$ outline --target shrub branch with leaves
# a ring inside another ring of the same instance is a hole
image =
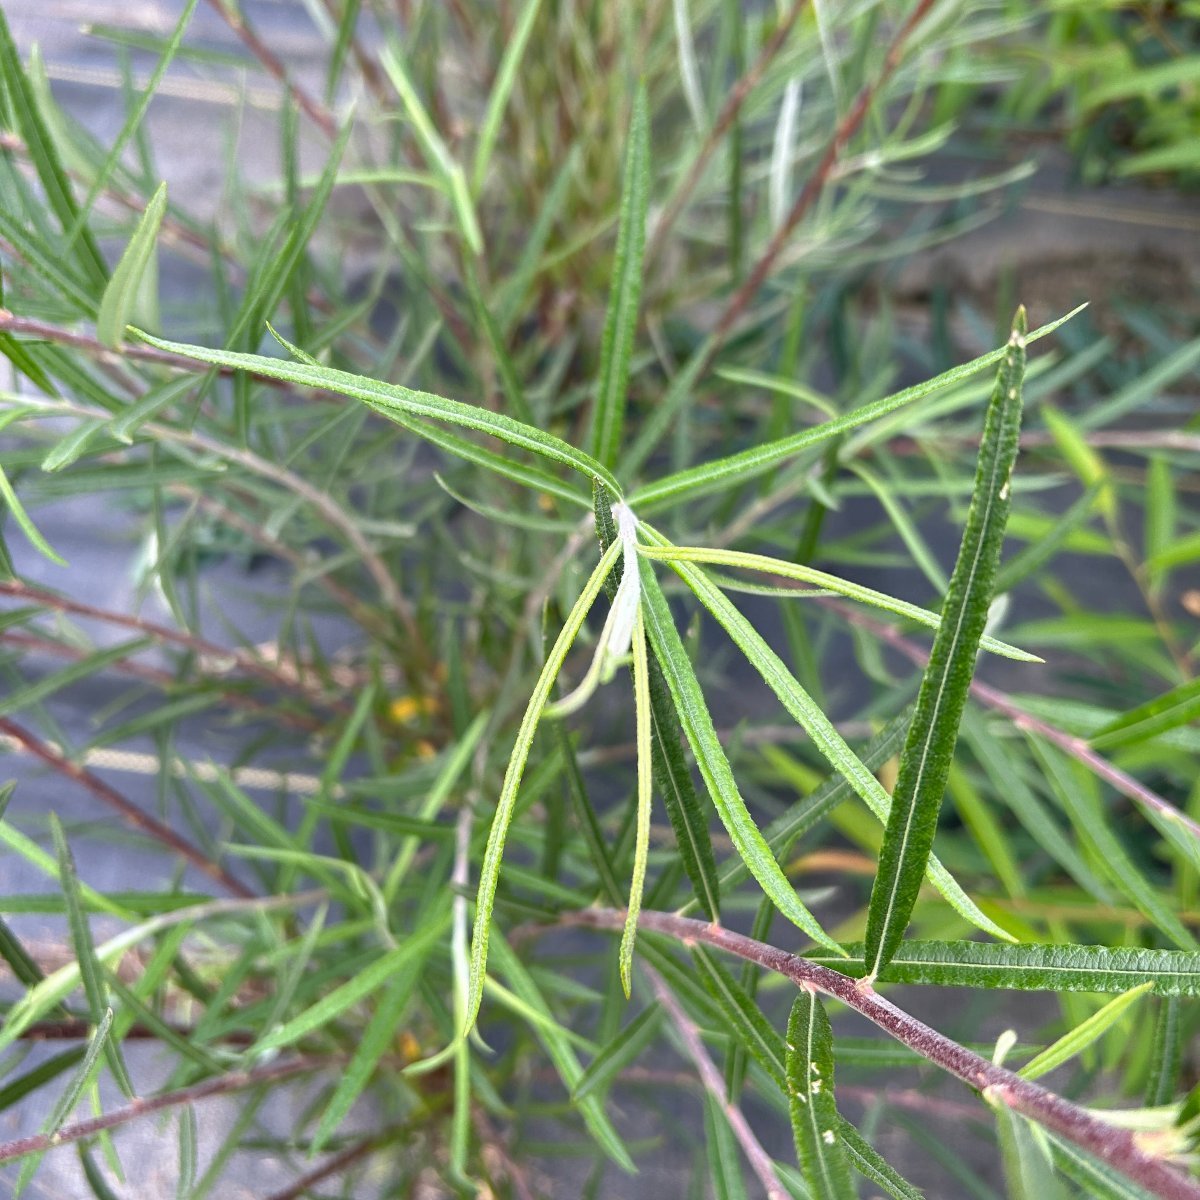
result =
[[[1198,450],[1182,432],[1119,443],[1146,463],[1133,487],[1099,453],[1136,393],[1074,418],[1047,400],[1092,380],[1099,353],[1025,355],[1082,310],[1029,330],[1021,307],[1000,347],[897,388],[895,330],[844,299],[874,264],[929,243],[925,209],[894,204],[909,161],[933,154],[952,130],[924,123],[990,26],[951,4],[785,5],[777,15],[734,2],[622,5],[329,4],[327,89],[318,99],[231,3],[214,7],[283,95],[281,206],[268,223],[199,221],[157,180],[142,118],[172,65],[220,60],[188,43],[194,0],[168,36],[136,43],[158,57],[114,142],[102,146],[57,106],[36,53],[25,64],[0,13],[0,346],[15,380],[0,397],[0,496],[21,542],[1,545],[5,677],[0,733],[22,767],[0,796],[0,842],[49,888],[1,898],[0,952],[16,985],[0,1030],[1,1108],[50,1097],[42,1130],[0,1145],[24,1185],[68,1144],[97,1196],[123,1174],[117,1128],[150,1112],[184,1112],[209,1097],[269,1090],[295,1106],[285,1196],[384,1161],[387,1195],[412,1195],[435,1179],[454,1192],[534,1196],[539,1120],[551,1119],[572,1153],[631,1172],[645,1151],[615,1096],[644,1079],[703,1093],[700,1194],[745,1195],[737,1149],[768,1196],[854,1197],[861,1177],[896,1198],[923,1194],[872,1143],[898,1092],[889,1073],[929,1062],[976,1091],[1010,1196],[1200,1197],[1192,1166],[1200,1097],[1191,1075],[1200,961],[1194,930],[1199,860],[1191,647],[1167,603],[1173,571],[1200,555],[1179,476]],[[59,497],[98,497],[113,528],[144,530],[150,546],[140,594],[162,619],[95,603],[48,535],[40,506]],[[938,1031],[884,994],[897,985],[1054,995],[1059,1009],[1033,1043],[980,1046]],[[102,838],[153,847],[163,875],[138,892],[88,886],[91,831],[21,807],[34,761],[120,818]],[[207,579],[214,561],[267,555],[290,580],[260,598],[279,614],[272,645],[253,645]],[[1066,552],[1112,556],[1147,608],[1124,643],[1055,573]],[[168,311],[158,293],[158,259],[168,254],[208,264],[214,291],[194,312]],[[370,211],[371,265],[353,293],[336,250],[353,236],[334,196],[353,187]],[[928,581],[925,605],[850,578],[895,557],[895,537]],[[194,1125],[181,1120],[179,1196],[217,1193],[237,1140],[197,1175]],[[793,1128],[796,1167],[774,1158],[744,1110],[746,1092]],[[76,738],[69,719],[77,690],[102,677],[129,689]],[[145,1040],[177,1056],[166,1087],[145,1097],[126,1050]],[[1009,597],[1033,581],[1064,617],[1002,629]],[[71,953],[57,963],[18,931],[32,913],[61,918]],[[881,1100],[857,1125],[839,1107],[837,1083],[866,1071]],[[238,738],[227,763],[182,752],[192,720]],[[827,528],[846,499],[874,503],[883,521],[836,537]],[[948,580],[926,538],[948,508],[960,545]],[[300,175],[301,116],[326,143],[319,176]],[[1056,694],[1055,653],[1074,628],[1075,689]],[[768,726],[746,677],[763,682],[793,724]],[[129,799],[112,775],[157,779],[154,804]],[[1070,484],[1083,494],[1060,512],[1038,508],[1040,491]],[[1034,694],[1015,696],[975,676],[995,663]],[[828,368],[819,328],[842,348],[832,391],[812,384]],[[841,1009],[867,1018],[887,1039],[843,1034]],[[333,614],[347,651],[331,656],[314,623]],[[1144,556],[1121,530],[1135,504],[1145,509]],[[848,720],[845,683],[857,672],[873,686]],[[345,1133],[351,1110],[369,1095],[370,1133]],[[660,1068],[673,1043],[691,1069],[682,1082]],[[835,868],[838,898],[796,876]],[[382,333],[374,316],[399,291],[401,317]],[[30,1066],[30,1049],[54,1040],[73,1046]],[[1034,1079],[1070,1065],[1058,1092]],[[885,647],[922,669],[898,676]],[[311,1102],[282,1089],[309,1080]]]

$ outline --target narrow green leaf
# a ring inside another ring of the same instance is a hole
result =
[[[667,682],[655,650],[648,659],[648,676],[652,721],[652,762],[655,786],[664,799],[679,854],[695,896],[695,901],[711,920],[718,920],[720,910],[720,887],[707,816],[696,793],[691,771],[682,748],[682,731]],[[593,503],[596,525],[602,548],[607,548],[617,536],[606,490],[596,481],[593,486]],[[611,575],[607,585],[611,598],[615,596],[616,582]]]
[[[474,1024],[481,1004],[492,912],[504,847],[518,792],[537,728],[554,683],[591,607],[621,552],[621,541],[614,541],[603,555],[578,598],[544,664],[525,711],[508,765],[490,830],[480,874],[471,947],[470,983],[465,1024],[459,1035],[464,1037]]]
[[[8,508],[17,524],[33,547],[51,561],[61,566],[68,566],[67,562],[51,547],[34,524],[19,500],[2,466],[0,466],[0,499]]]
[[[152,638],[142,637],[88,655],[60,670],[46,675],[23,687],[16,688],[0,699],[0,715],[6,715],[29,708],[66,687],[99,672],[112,663],[120,661],[140,651],[152,643]]]
[[[707,948],[698,946],[692,949],[692,956],[705,987],[721,1011],[728,1034],[752,1055],[783,1091],[787,1091],[786,1053],[784,1039],[767,1020],[759,1007],[728,971]]]
[[[15,118],[49,205],[64,231],[72,229],[80,215],[80,209],[50,132],[39,110],[33,88],[23,68],[3,10],[0,10],[0,71]],[[107,281],[108,273],[103,257],[90,230],[84,225],[73,251],[77,263],[91,287],[98,289]]]
[[[1147,467],[1145,498],[1144,531],[1144,555],[1147,560],[1153,559],[1168,547],[1175,538],[1177,511],[1176,490],[1171,467],[1164,458],[1156,457],[1150,460]],[[1158,588],[1163,583],[1163,573],[1159,571],[1148,571],[1149,583],[1152,588]]]
[[[68,244],[73,244],[77,236],[83,232],[93,205],[105,187],[110,185],[113,174],[129,141],[137,131],[162,80],[181,45],[198,0],[187,0],[174,27],[148,79],[135,96],[131,96],[128,114],[115,138],[108,142],[105,158],[96,171],[87,195],[73,224],[65,231]],[[117,338],[119,342],[124,324],[118,327]]]
[[[1183,684],[1154,699],[1127,711],[1094,733],[1089,740],[1095,748],[1105,750],[1146,741],[1167,731],[1188,723],[1200,716],[1200,678]]]
[[[479,130],[471,178],[473,195],[478,196],[482,191],[495,144],[510,96],[541,5],[541,0],[526,0],[514,29],[506,44]]]
[[[574,1094],[583,1076],[583,1071],[565,1032],[551,1016],[545,999],[524,965],[502,938],[497,938],[497,960],[509,981],[515,994],[531,1011],[544,1014],[546,1019],[533,1023],[533,1029],[546,1050],[569,1094]],[[613,1127],[605,1112],[600,1097],[593,1092],[575,1102],[589,1130],[611,1159],[629,1173],[633,1173],[636,1169],[623,1140]]]
[[[1075,991],[1114,994],[1145,983],[1152,983],[1158,996],[1200,995],[1200,952],[1123,947],[1028,943],[1009,945],[969,941],[905,941],[878,978],[885,982],[953,987],[1002,988],[1023,991]],[[806,957],[858,979],[866,974],[861,945],[851,945],[848,960],[812,950]]]
[[[866,944],[871,977],[876,976],[898,947],[914,907],[929,858],[958,731],[992,597],[1009,508],[1011,476],[1018,449],[1025,353],[1025,313],[1019,309],[987,412],[973,493],[960,549],[904,751],[868,911]]]
[[[656,1003],[641,1012],[607,1044],[603,1046],[581,1076],[573,1091],[573,1098],[578,1101],[594,1091],[603,1092],[625,1067],[636,1059],[657,1034],[663,1015],[661,1008]]]
[[[18,1104],[21,1100],[37,1091],[79,1062],[86,1055],[88,1046],[81,1045],[54,1056],[40,1063],[25,1074],[12,1079],[0,1089],[0,1113]]]
[[[270,1032],[255,1045],[256,1052],[262,1054],[290,1045],[321,1028],[379,988],[390,978],[401,972],[419,974],[425,958],[434,945],[440,942],[449,920],[448,912],[441,917],[431,921],[418,933],[394,949],[386,952],[343,984],[324,995],[320,1000],[298,1015]]]
[[[1151,1194],[1098,1160],[1088,1155],[1066,1139],[1047,1133],[1055,1166],[1065,1176],[1080,1186],[1082,1195],[1089,1200],[1151,1200]]]
[[[310,1155],[316,1155],[339,1127],[373,1076],[381,1059],[391,1049],[395,1033],[418,982],[420,972],[414,968],[394,974],[381,988],[374,1011],[355,1048],[354,1055],[339,1077],[337,1086],[325,1107],[311,1144]]]
[[[838,952],[838,944],[827,935],[799,898],[779,866],[745,806],[701,690],[666,601],[649,563],[639,559],[645,620],[652,647],[664,671],[676,711],[712,800],[737,852],[766,893],[785,916],[818,943]]]
[[[1110,473],[1100,454],[1089,445],[1078,428],[1068,417],[1047,405],[1042,405],[1042,414],[1054,442],[1063,458],[1087,489],[1096,489],[1096,504],[1106,519],[1113,520],[1117,513],[1117,499]]]
[[[1053,1070],[1091,1045],[1119,1020],[1126,1010],[1146,993],[1154,988],[1153,981],[1147,981],[1115,998],[1040,1053],[1017,1072],[1020,1076],[1027,1079],[1036,1079]]]
[[[55,1134],[71,1115],[84,1093],[94,1083],[102,1057],[110,1045],[109,1036],[113,1021],[113,1010],[107,1007],[101,1015],[76,1071],[55,1103],[41,1130],[43,1134]],[[30,1151],[14,1184],[13,1196],[19,1195],[32,1177],[46,1151]]]
[[[1159,1002],[1150,1058],[1150,1072],[1143,1101],[1145,1107],[1157,1107],[1169,1103],[1177,1093],[1183,1060],[1185,1035],[1181,1002],[1178,996],[1167,996]]]
[[[924,1200],[924,1194],[906,1180],[886,1161],[851,1123],[839,1117],[839,1134],[849,1162],[859,1174],[883,1189],[897,1200]]]
[[[634,862],[625,923],[619,950],[619,967],[622,986],[627,998],[632,994],[632,962],[649,852],[652,794],[652,744],[651,717],[648,678],[648,659],[643,616],[639,605],[635,620],[632,644],[636,723],[637,769],[637,805]]]
[[[308,364],[285,362],[277,358],[170,342],[137,330],[138,336],[149,344],[193,360],[249,372],[301,386],[325,390],[362,401],[382,415],[406,424],[412,417],[432,419],[476,430],[580,472],[590,480],[598,476],[616,497],[621,494],[618,482],[604,466],[559,438],[505,416],[478,407],[327,367],[314,367]]]
[[[816,824],[829,812],[854,794],[854,789],[842,774],[836,773],[808,795],[800,799],[763,829],[763,836],[778,860],[788,853],[795,841]],[[907,712],[895,718],[866,746],[858,757],[869,772],[876,772],[890,759],[900,752],[906,735],[911,714]],[[720,875],[720,887],[731,890],[749,876],[748,869],[739,858],[725,866]],[[693,899],[680,910],[680,915],[690,915],[699,902]],[[766,747],[763,752],[769,757],[774,748]]]
[[[742,1170],[742,1159],[727,1116],[711,1092],[705,1091],[705,1148],[708,1164],[708,1173],[712,1185],[714,1200],[746,1200],[747,1195]]]
[[[880,608],[933,629],[938,629],[943,621],[939,615],[918,606],[816,569],[768,556],[706,547],[669,545],[659,547],[641,546],[639,552],[650,558],[668,562],[691,562],[757,571],[812,584],[816,587]],[[986,635],[980,641],[981,648],[1004,657],[1027,662],[1042,662],[1039,657]]]
[[[773,442],[673,474],[635,490],[628,501],[640,516],[660,507],[672,506],[759,476],[806,448],[848,430],[864,424],[970,376],[1007,357],[1009,346],[988,353],[966,364],[953,368],[930,380],[861,407],[832,421],[826,422]],[[1085,307],[1080,306],[1065,316],[1028,334],[1024,340],[1028,344],[1051,333]],[[674,416],[664,398],[651,419],[665,431]],[[632,454],[621,458],[627,470]]]
[[[649,129],[648,102],[644,86],[639,86],[634,103],[627,145],[616,250],[605,325],[601,345],[601,370],[593,412],[589,447],[593,456],[610,469],[616,463],[621,445],[632,349],[637,325],[642,279],[646,219],[650,180]]]
[[[83,455],[94,438],[105,429],[107,422],[103,420],[81,421],[49,451],[41,463],[41,470],[48,472],[54,472],[70,465]]]
[[[821,1200],[854,1200],[856,1194],[846,1153],[840,1137],[840,1121],[834,1093],[834,1066],[832,1032],[823,1006],[814,992],[802,988],[793,1004],[787,1033],[787,1088],[792,1125],[798,1159],[807,1184]]]
[[[880,783],[853,752],[821,708],[802,687],[779,657],[747,619],[707,577],[702,570],[685,563],[674,563],[673,567],[705,607],[723,627],[795,720],[804,728],[820,751],[863,800],[877,818],[886,825],[892,801]],[[957,912],[980,929],[1007,940],[1012,940],[1011,935],[983,912],[971,899],[936,857],[930,855],[926,868],[930,881]],[[645,531],[661,543],[665,539],[644,525]],[[650,571],[648,562],[643,573]]]

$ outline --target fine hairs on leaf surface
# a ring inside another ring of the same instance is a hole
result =
[[[1195,570],[1200,554],[1193,374],[1200,358],[1186,208],[1198,50],[1187,5],[671,0],[648,5],[330,0],[298,6],[187,0],[159,25],[138,9],[32,45],[42,23],[15,5],[0,12],[0,744],[0,959],[9,975],[0,1009],[0,1157],[22,1195],[437,1195],[746,1197],[1200,1198],[1195,1042],[1200,1031],[1200,812]],[[1155,170],[1152,213],[1089,182]],[[152,1127],[160,1150],[151,1173],[137,1137]]]

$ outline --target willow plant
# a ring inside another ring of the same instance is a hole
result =
[[[282,210],[269,229],[227,232],[193,219],[154,175],[140,124],[156,84],[186,47],[194,0],[156,51],[153,77],[112,146],[98,146],[57,107],[38,56],[25,65],[0,15],[5,138],[0,181],[0,347],[19,379],[3,396],[1,494],[17,535],[3,548],[4,743],[119,817],[100,845],[154,849],[163,876],[142,890],[90,887],[96,830],[21,808],[29,771],[0,793],[0,838],[11,861],[49,884],[0,898],[0,952],[17,984],[0,1029],[0,1109],[44,1102],[37,1131],[0,1145],[22,1188],[70,1144],[95,1195],[137,1178],[113,1131],[147,1112],[189,1113],[208,1096],[246,1094],[241,1126],[200,1169],[195,1118],[179,1119],[179,1196],[218,1195],[232,1158],[264,1142],[292,1173],[276,1194],[297,1196],[370,1163],[384,1194],[555,1194],[546,1131],[620,1196],[651,1151],[629,1114],[639,1097],[673,1133],[664,1093],[698,1091],[704,1147],[687,1194],[746,1196],[748,1171],[769,1197],[853,1198],[862,1184],[905,1200],[956,1158],[909,1123],[913,1152],[893,1164],[877,1148],[880,1128],[934,1110],[993,1130],[991,1196],[1200,1197],[1194,1171],[1197,840],[1194,721],[1200,701],[1174,573],[1200,553],[1180,476],[1196,441],[1181,430],[1111,443],[1147,458],[1134,477],[1102,457],[1111,426],[1195,365],[1195,342],[1079,414],[1052,401],[1093,386],[1108,344],[1032,356],[1087,322],[1079,309],[1030,330],[1019,308],[995,348],[896,390],[893,329],[867,320],[836,395],[818,391],[819,327],[846,335],[845,291],[865,266],[931,239],[878,234],[890,200],[920,189],[891,166],[943,146],[951,131],[919,124],[987,28],[936,4],[789,7],[747,18],[739,4],[473,6],[332,4],[326,97],[304,90],[260,35],[224,2],[216,6],[284,92]],[[141,591],[163,618],[107,608],[72,579],[44,504],[57,497],[113,497],[148,534]],[[270,647],[244,636],[207,572],[264,555],[290,573]],[[971,1016],[924,1022],[900,984],[990,1004],[998,992],[1052,995],[1053,1014],[982,1045]],[[356,301],[317,236],[338,227],[333,195],[361,187],[387,253]],[[213,338],[167,312],[157,292],[158,257],[170,246],[214,263]],[[1092,613],[1068,584],[1070,553],[1111,560],[1134,588],[1145,617]],[[71,736],[71,698],[100,677],[129,681],[84,737]],[[914,565],[927,605],[861,581],[897,560]],[[172,1052],[170,1077],[150,1095],[129,1055],[138,1040]],[[31,913],[61,918],[71,953],[56,962],[21,929]],[[298,169],[301,116],[329,143],[325,168],[309,180]],[[186,753],[189,721],[236,742],[232,759]],[[1022,585],[1036,585],[1057,616],[1012,621],[1006,609]],[[933,514],[954,527],[959,550],[948,578],[927,538]],[[331,615],[353,633],[348,657],[330,655],[316,625]],[[392,330],[372,324],[400,269],[405,312]],[[847,502],[872,504],[874,526],[829,533]],[[265,1097],[288,1114],[285,1139],[254,1127]],[[849,720],[838,688],[854,673],[873,684]],[[142,771],[157,782],[149,803],[112,781]],[[349,72],[363,93],[352,118],[335,114]],[[1055,658],[1065,644],[1084,659],[1059,690]],[[796,1156],[767,1149],[776,1121],[791,1125]],[[950,1100],[929,1089],[943,1075],[972,1089]],[[1064,485],[1079,493],[1058,512],[1038,499]],[[462,67],[485,88],[457,108]],[[1134,505],[1146,518],[1142,548],[1124,530]],[[859,1037],[843,1015],[858,1013],[887,1037]],[[135,212],[116,225],[96,215],[100,200]],[[359,34],[368,14],[382,34],[378,58]],[[757,715],[770,695],[790,720],[780,727]]]

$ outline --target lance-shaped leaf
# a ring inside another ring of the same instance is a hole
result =
[[[487,409],[328,367],[258,355],[172,342],[135,330],[142,340],[160,349],[215,366],[244,371],[299,386],[325,390],[362,401],[379,413],[421,433],[421,429],[410,424],[413,418],[426,418],[475,430],[497,438],[517,448],[533,452],[550,461],[568,466],[590,478],[599,477],[617,497],[622,491],[611,473],[597,461],[554,435]]]
[[[651,644],[664,671],[673,703],[711,798],[737,852],[765,892],[784,915],[817,942],[838,953],[840,946],[824,931],[798,897],[747,810],[712,721],[712,717],[662,591],[649,562],[638,559],[642,577],[643,615]]]
[[[852,1124],[843,1118],[839,1118],[839,1133],[849,1161],[856,1171],[898,1200],[924,1200],[924,1194],[906,1180],[885,1160]]]
[[[856,1194],[845,1149],[840,1134],[840,1120],[834,1094],[834,1067],[832,1033],[827,1015],[814,992],[802,988],[793,1005],[788,1025],[786,1066],[788,1098],[798,1159],[807,1183],[813,1194],[825,1200],[854,1200]]]
[[[491,918],[504,847],[518,792],[536,732],[552,688],[567,655],[590,609],[620,553],[620,541],[615,541],[603,555],[578,598],[545,662],[525,711],[507,769],[491,827],[480,874],[472,939],[468,998],[464,1026],[459,1035],[467,1033],[477,1017],[483,994]]]
[[[1138,743],[1188,723],[1200,715],[1200,680],[1191,680],[1146,703],[1129,710],[1093,734],[1089,740],[1094,747],[1106,750],[1131,743]]]
[[[1200,952],[1088,945],[1028,943],[1017,945],[964,941],[908,941],[904,942],[879,977],[883,982],[951,987],[1000,988],[1027,991],[1122,993],[1143,983],[1153,983],[1158,996],[1200,995]],[[811,951],[804,957],[855,978],[866,974],[861,945],[850,944],[848,959]]]
[[[870,979],[876,977],[897,950],[912,912],[929,859],[961,719],[993,594],[1010,503],[1010,479],[1018,448],[1025,355],[1025,313],[1019,308],[988,408],[973,491],[961,545],[903,755],[868,911],[866,951]]]
[[[167,210],[167,184],[160,184],[140,217],[127,246],[100,299],[100,313],[96,318],[96,336],[107,346],[118,347],[125,336],[125,326],[132,315],[144,279],[154,260],[155,244],[163,216]]]
[[[695,790],[690,769],[683,752],[680,725],[657,653],[651,644],[652,653],[648,656],[647,671],[651,717],[651,761],[655,788],[663,796],[682,863],[692,885],[697,902],[710,919],[717,920],[719,913],[720,893],[717,869],[706,816]],[[596,526],[602,549],[606,550],[619,537],[606,490],[598,480],[592,486]],[[615,569],[605,583],[610,600],[615,599],[618,583]]]
[[[620,447],[633,342],[636,329],[642,281],[643,257],[650,174],[648,105],[644,87],[639,87],[634,104],[628,139],[616,250],[607,311],[601,346],[601,370],[592,422],[590,449],[593,456],[609,468],[615,464]]]

